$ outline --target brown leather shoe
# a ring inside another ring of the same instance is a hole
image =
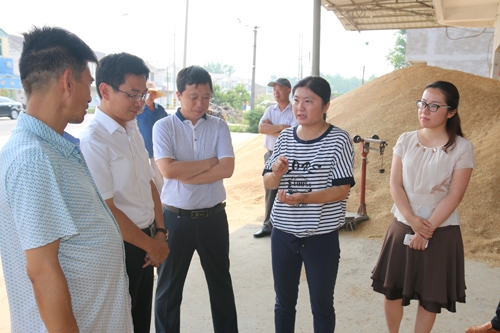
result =
[[[500,332],[492,327],[492,323],[490,322],[489,322],[482,325],[470,327],[471,328],[466,329],[465,333],[491,333]]]

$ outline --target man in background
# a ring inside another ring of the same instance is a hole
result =
[[[100,193],[117,221],[123,237],[126,257],[126,267],[129,280],[129,288],[132,304],[132,315],[135,333],[149,332],[150,328],[154,274],[154,267],[158,267],[169,254],[169,248],[166,242],[167,232],[164,228],[161,203],[158,191],[152,179],[153,175],[145,148],[143,139],[136,126],[135,117],[143,108],[148,92],[146,85],[149,69],[141,58],[127,53],[107,55],[99,61],[96,72],[96,84],[101,103],[96,109],[94,116],[80,134],[81,148]]]
[[[22,84],[27,96],[27,110],[20,114],[11,136],[0,153],[0,249],[9,303],[12,332],[133,332],[123,246],[118,226],[95,186],[75,138],[63,131],[69,123],[82,123],[91,98],[90,87],[93,81],[88,62],[96,63],[97,59],[92,50],[76,35],[59,28],[34,28],[24,35],[24,43],[19,65]]]
[[[264,113],[259,123],[259,132],[266,135],[264,145],[267,150],[264,156],[264,163],[271,157],[274,145],[281,131],[289,127],[298,125],[294,117],[289,97],[291,92],[291,85],[288,79],[284,78],[280,78],[275,81],[269,82],[268,86],[273,87],[273,95],[277,103],[268,107]],[[254,238],[259,238],[270,235],[272,231],[272,225],[270,218],[274,202],[278,189],[271,190],[265,189],[265,215],[263,225],[261,229],[254,233]]]
[[[142,113],[138,114],[136,118],[139,130],[144,140],[149,157],[151,166],[155,172],[154,181],[157,188],[160,192],[163,186],[163,177],[158,168],[154,158],[152,135],[153,126],[158,120],[167,116],[168,115],[164,108],[159,104],[154,102],[155,99],[163,97],[164,93],[161,91],[157,90],[152,82],[147,83],[149,97],[146,100]]]
[[[500,303],[499,303],[496,310],[496,315],[490,322],[484,323],[486,324],[471,327],[466,330],[466,333],[495,333],[500,332]]]

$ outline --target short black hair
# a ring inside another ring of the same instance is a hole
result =
[[[323,106],[330,102],[331,96],[331,88],[329,83],[324,78],[317,76],[309,76],[299,81],[294,87],[293,86],[292,95],[294,95],[297,88],[302,87],[306,87],[310,89],[310,90],[321,98]]]
[[[213,89],[211,77],[209,73],[203,68],[199,66],[191,66],[183,69],[179,72],[176,80],[178,93],[182,94],[184,92],[187,86],[195,84],[196,88],[200,84],[209,84],[210,90],[213,94]]]
[[[104,57],[100,60],[96,70],[96,86],[99,97],[102,98],[99,88],[101,83],[105,83],[113,87],[114,91],[125,82],[127,75],[135,75],[139,76],[143,75],[147,80],[149,75],[150,71],[143,59],[131,54],[125,53],[119,53],[115,54],[110,54]]]
[[[45,26],[41,28],[35,27],[30,31],[23,34],[24,38],[23,48],[20,59],[19,66],[20,74],[23,87],[28,97],[30,96],[33,91],[43,91],[51,82],[55,82],[64,72],[65,70],[70,69],[77,80],[81,79],[81,74],[87,67],[89,62],[97,63],[98,59],[92,49],[76,35],[62,28]]]

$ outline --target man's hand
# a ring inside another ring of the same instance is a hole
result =
[[[265,124],[273,125],[274,124],[270,121],[272,120],[266,119],[261,122]]]
[[[159,267],[162,262],[166,259],[170,251],[168,245],[168,244],[165,240],[165,235],[161,232],[156,234],[154,238],[151,238],[151,243],[148,249],[147,254],[145,259],[146,261],[142,268],[144,268],[150,265],[155,267]]]

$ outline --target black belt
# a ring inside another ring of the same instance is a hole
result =
[[[169,205],[161,204],[164,209],[183,217],[188,217],[192,219],[198,219],[205,218],[216,213],[222,211],[226,205],[225,201],[210,208],[194,210],[186,210],[177,208]]]
[[[154,220],[153,222],[149,227],[142,229],[141,230],[149,236],[152,237],[154,237],[156,233],[156,224]]]

